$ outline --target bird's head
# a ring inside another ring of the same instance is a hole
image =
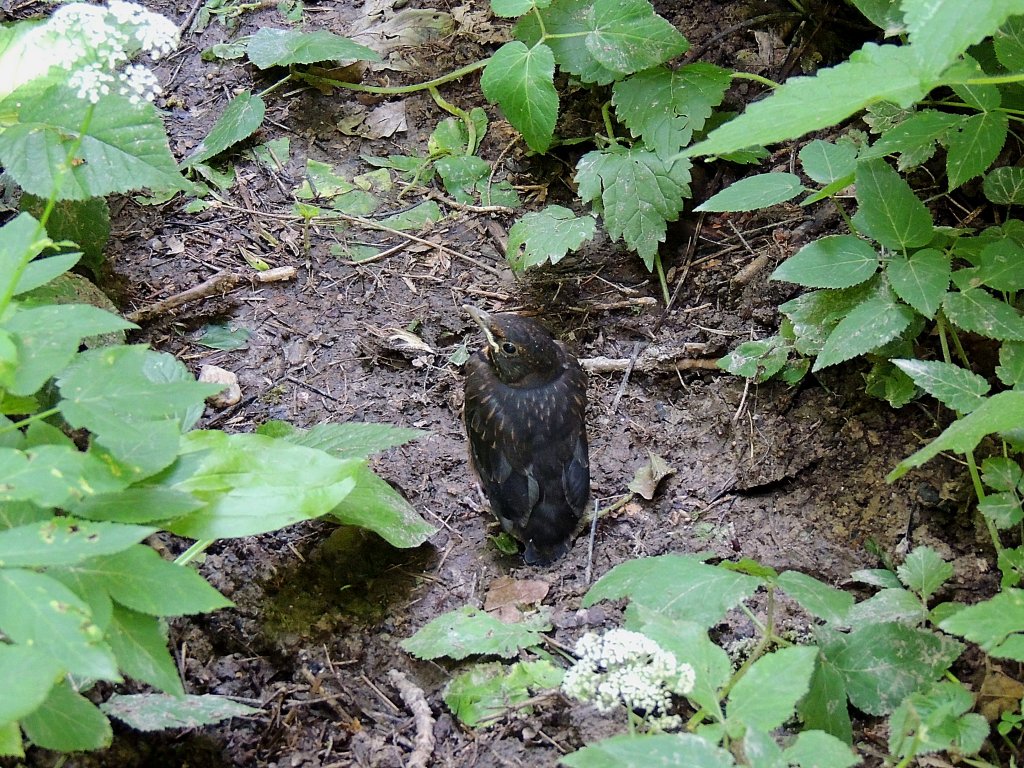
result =
[[[481,328],[486,338],[487,344],[484,353],[500,380],[509,386],[528,387],[546,383],[561,375],[563,368],[562,357],[558,343],[544,326],[536,320],[511,313],[491,314],[470,305],[464,305],[463,308]]]

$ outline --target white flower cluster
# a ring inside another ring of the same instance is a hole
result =
[[[588,632],[578,641],[575,649],[579,659],[565,674],[561,689],[571,697],[592,703],[601,711],[608,711],[620,703],[645,717],[651,725],[660,728],[678,727],[681,719],[667,714],[673,694],[685,695],[692,690],[695,681],[693,668],[688,664],[678,662],[674,656],[642,633],[617,628],[600,635]]]
[[[144,100],[152,101],[160,89],[157,79],[149,69],[141,65],[127,63],[139,53],[147,54],[155,61],[173,51],[179,42],[179,31],[170,20],[135,3],[122,0],[110,0],[107,7],[78,2],[61,5],[46,22],[38,26],[21,40],[23,52],[8,50],[0,58],[0,70],[10,54],[12,77],[2,95],[56,67],[69,72],[68,83],[80,97],[96,104],[100,97],[113,92],[120,93],[136,104]],[[34,66],[25,66],[25,51]]]

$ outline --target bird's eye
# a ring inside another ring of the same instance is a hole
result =
[[[515,355],[518,351],[516,345],[510,342],[504,342],[501,346],[503,352],[508,355]]]

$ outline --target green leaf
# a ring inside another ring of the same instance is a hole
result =
[[[487,178],[491,171],[490,165],[483,159],[472,155],[454,157],[444,157],[434,162],[434,167],[444,184],[445,190],[459,202],[467,205],[475,200],[474,193],[477,183]]]
[[[148,103],[133,105],[124,97],[113,95],[103,96],[95,106],[77,96],[70,88],[60,86],[26,102],[20,110],[17,122],[0,133],[0,159],[5,169],[25,191],[46,199],[54,191],[60,199],[80,200],[145,188],[156,190],[179,190],[189,188],[181,176],[169,149],[163,125],[154,107]],[[65,170],[65,160],[77,144],[70,167]]]
[[[919,61],[929,62],[939,70],[943,70],[955,61],[963,51],[994,33],[1010,16],[1024,13],[1024,0],[977,0],[971,4],[969,15],[964,13],[964,7],[956,0],[942,0],[938,2],[927,0],[915,0],[903,4],[904,18],[909,34],[911,48]]]
[[[106,198],[92,198],[82,201],[72,201],[68,200],[56,202],[47,220],[46,229],[51,238],[56,241],[73,241],[84,254],[82,261],[95,274],[99,274],[105,259],[104,252],[110,236],[110,210]],[[41,217],[49,201],[30,195],[23,195],[20,205],[23,210],[27,210],[37,217]]]
[[[787,571],[780,574],[775,584],[799,604],[807,612],[832,624],[845,625],[846,617],[854,603],[854,597],[848,593],[824,583],[805,574],[794,571]]]
[[[14,568],[0,569],[0,629],[13,643],[33,646],[72,673],[97,679],[120,680],[112,653],[102,641],[102,633],[92,621],[88,605],[60,582],[45,574]]]
[[[593,238],[596,230],[596,222],[593,216],[578,217],[569,209],[556,205],[550,205],[539,211],[527,213],[512,226],[508,233],[506,257],[514,270],[521,271],[548,261],[553,265],[561,260],[567,252],[579,249],[583,243]]]
[[[515,18],[523,15],[532,9],[534,4],[532,0],[491,0],[491,8],[493,13],[497,16],[503,18]]]
[[[866,283],[846,289],[811,291],[779,306],[780,311],[791,321],[794,338],[794,345],[798,352],[805,355],[818,354],[837,324],[856,307],[880,291],[880,280],[872,279]]]
[[[926,109],[910,115],[899,124],[885,131],[876,143],[861,153],[861,160],[883,157],[888,154],[899,153],[900,157],[897,166],[900,171],[906,171],[922,164],[932,157],[935,152],[937,143],[945,143],[949,134],[955,131],[964,118],[957,114]]]
[[[204,328],[201,336],[197,339],[197,343],[208,348],[223,350],[234,350],[244,348],[247,344],[252,332],[243,327],[234,327],[226,323],[209,324]]]
[[[850,768],[861,763],[861,759],[855,754],[848,744],[833,735],[822,731],[806,730],[799,733],[792,745],[784,750],[783,759],[786,765],[796,765],[802,768]]]
[[[602,740],[562,757],[560,763],[571,768],[649,768],[654,765],[666,768],[733,768],[736,764],[728,752],[716,746],[708,740],[697,735],[659,733],[638,738],[633,734],[623,734]]]
[[[1018,205],[1024,203],[1024,168],[1007,166],[993,169],[985,178],[983,184],[983,191],[985,195],[992,203],[1007,205]]]
[[[9,388],[14,395],[29,395],[40,389],[45,382],[68,364],[75,355],[83,339],[94,335],[137,327],[119,317],[90,305],[67,304],[15,309],[13,315],[9,315],[4,324],[5,329],[13,335],[20,362],[15,371],[14,381]]]
[[[206,503],[207,507],[167,525],[167,529],[179,535],[201,540],[247,536],[278,529],[301,520],[316,518],[333,510],[355,486],[355,476],[361,464],[358,460],[338,460],[321,451],[254,434],[227,434],[215,431],[195,431],[183,436],[179,460],[160,478],[162,485],[189,493]]]
[[[208,134],[189,157],[181,163],[181,168],[188,168],[212,158],[238,142],[253,134],[261,125],[264,119],[266,108],[264,100],[260,96],[244,91],[233,98]],[[260,32],[270,31],[265,29]]]
[[[1024,18],[1018,16],[1009,18],[1000,28],[993,37],[994,51],[999,62],[1007,71],[1024,70]]]
[[[124,483],[112,475],[108,467],[91,454],[81,452],[73,445],[38,445],[26,451],[0,448],[0,502],[29,501],[41,507],[63,506],[94,493],[105,493],[123,487]]]
[[[627,598],[669,616],[710,626],[754,592],[761,583],[760,579],[702,563],[696,558],[678,555],[664,555],[627,561],[615,567],[594,584],[583,599],[583,607],[588,607],[601,600],[613,600]]]
[[[550,147],[558,112],[559,98],[553,84],[554,68],[554,56],[548,45],[538,44],[530,48],[520,41],[510,41],[492,55],[483,72],[480,82],[484,95],[493,103],[498,103],[511,124],[521,133],[530,149],[543,153]]]
[[[891,482],[901,477],[912,468],[919,466],[942,451],[950,450],[964,454],[975,449],[982,438],[991,433],[1014,429],[1024,428],[1024,391],[1011,390],[998,393],[988,398],[969,414],[955,421],[933,441],[903,461],[886,477]]]
[[[857,149],[851,144],[847,143],[837,144],[816,139],[803,146],[798,155],[804,171],[811,179],[820,184],[827,185],[845,178],[854,173],[857,166]]]
[[[847,744],[852,743],[852,726],[846,701],[847,695],[843,677],[836,668],[819,660],[815,668],[808,693],[798,704],[798,711],[806,730],[817,729],[830,734]]]
[[[757,730],[770,731],[780,726],[792,717],[797,703],[808,692],[818,650],[815,646],[795,646],[780,649],[758,659],[737,682],[730,692],[727,705],[728,722],[735,724],[740,723]]]
[[[542,633],[551,629],[550,624],[545,620],[517,624],[504,622],[479,609],[469,606],[464,606],[430,621],[412,636],[402,641],[399,645],[407,652],[420,659],[433,659],[443,657],[462,659],[472,655],[494,655],[510,659],[517,655],[520,649],[539,645],[542,641]]]
[[[819,70],[814,77],[794,77],[772,92],[768,98],[751,103],[742,115],[711,132],[706,140],[684,151],[684,156],[719,155],[758,145],[766,145],[799,137],[807,133],[839,123],[872,103],[888,100],[904,107],[923,99],[937,79],[941,68],[919,60],[910,48],[868,43],[844,62],[834,67]]]
[[[653,6],[646,0],[594,0],[593,5],[593,22],[585,41],[588,51],[601,65],[615,72],[629,74],[661,64],[685,52],[689,46],[686,40],[672,24],[655,13]]]
[[[902,564],[895,569],[900,580],[907,588],[921,595],[921,599],[928,602],[938,589],[952,577],[953,571],[953,564],[946,562],[932,547],[916,547],[906,557]]]
[[[963,648],[962,644],[923,629],[917,629],[896,623],[880,623],[858,628],[848,635],[835,634],[821,647],[826,659],[843,677],[851,703],[868,714],[881,715],[889,713],[908,695],[928,685],[942,675],[960,654]]]
[[[1003,384],[1017,389],[1024,387],[1024,343],[1014,342],[1005,342],[1000,346],[999,357],[999,363],[996,367],[995,372]]]
[[[653,153],[639,148],[625,151],[592,151],[583,156],[577,164],[577,181],[581,198],[588,202],[594,202],[595,207],[604,217],[609,236],[614,240],[623,237],[628,245],[639,253],[648,269],[652,270],[659,243],[664,241],[668,222],[677,220],[685,199],[690,195],[690,161],[679,161],[669,164],[663,162]]]
[[[53,686],[63,672],[60,662],[31,645],[5,643],[0,645],[0,678],[5,681],[4,696],[0,698],[0,723],[16,721],[32,712],[44,702]]]
[[[159,619],[115,605],[113,611],[111,624],[107,632],[107,638],[116,657],[120,668],[129,677],[153,686],[162,691],[178,696],[185,695],[176,665],[168,650],[168,641],[166,629]]]
[[[988,244],[981,252],[977,269],[972,276],[972,286],[980,283],[1001,291],[1015,291],[1024,288],[1024,248],[1019,244],[1007,238]]]
[[[467,726],[474,727],[487,724],[487,720],[501,717],[512,708],[528,700],[531,696],[531,691],[555,688],[561,683],[563,671],[545,659],[531,662],[522,661],[509,665],[498,663],[478,664],[452,679],[444,689],[443,698],[446,705]]]
[[[73,564],[96,555],[112,554],[128,548],[155,532],[156,528],[100,522],[95,523],[63,517],[54,517],[49,520],[0,531],[0,567],[36,567]]]
[[[1008,116],[1002,110],[971,115],[961,122],[959,131],[952,132],[948,137],[947,172],[949,192],[959,187],[967,181],[982,174],[996,159],[1005,143],[1008,132]]]
[[[959,328],[998,340],[1024,340],[1024,319],[1016,309],[1007,303],[995,298],[980,288],[970,288],[957,292],[946,293],[943,303],[943,308],[949,320]]]
[[[897,302],[888,288],[881,284],[875,294],[855,307],[832,329],[811,370],[817,371],[874,350],[898,337],[911,323],[915,315],[911,308]]]
[[[868,599],[856,604],[849,613],[849,624],[855,627],[892,622],[898,622],[909,625],[915,625],[924,621],[928,614],[927,609],[914,594],[903,588],[883,589]]]
[[[804,189],[799,177],[790,173],[767,173],[739,180],[695,208],[695,211],[725,212],[730,211],[748,211],[767,207],[787,201],[799,195]]]
[[[37,220],[29,214],[23,212],[0,227],[0,295],[14,295],[18,282],[14,280],[19,274],[23,265],[40,253],[47,243],[46,233]]]
[[[736,375],[751,379],[759,383],[769,380],[784,368],[789,358],[791,346],[788,341],[778,335],[757,341],[743,342],[727,355],[716,362],[718,366]]]
[[[939,627],[947,632],[959,635],[979,645],[987,654],[1001,658],[1011,658],[1018,661],[1024,660],[1019,644],[1024,636],[1024,590],[1007,588],[987,600],[964,608],[941,622]]]
[[[64,680],[51,690],[45,702],[36,710],[21,721],[22,728],[33,744],[40,748],[64,752],[73,752],[100,749],[109,746],[112,740],[112,731],[108,720],[94,704],[73,689],[69,681]]]
[[[928,361],[913,359],[903,360],[897,359],[892,362],[911,378],[917,386],[923,389],[952,410],[961,413],[968,413],[981,405],[990,387],[985,378],[959,366],[941,361]]]
[[[988,487],[998,491],[1014,491],[1024,479],[1024,472],[1018,462],[1006,457],[989,457],[984,460],[981,466],[983,483]]]
[[[1006,530],[1018,524],[1024,517],[1024,510],[1017,495],[1011,492],[989,493],[984,499],[978,501],[978,511],[995,525],[998,530]]]
[[[425,522],[408,502],[386,482],[371,471],[367,466],[362,465],[352,475],[356,484],[352,490],[329,514],[340,523],[346,525],[356,525],[376,533],[395,547],[406,548],[420,546],[438,530]]]
[[[249,40],[247,51],[250,61],[260,69],[295,64],[309,64],[327,61],[335,61],[343,65],[358,61],[381,61],[380,56],[374,51],[351,40],[324,30],[309,32],[268,28],[260,28]]]
[[[553,50],[556,63],[562,71],[578,76],[583,82],[605,85],[621,78],[621,74],[602,65],[590,52],[586,44],[586,39],[594,27],[594,3],[589,0],[563,0],[520,19],[515,28],[515,37],[530,46],[543,42]]]
[[[292,428],[293,432],[285,436],[288,442],[298,445],[321,450],[338,459],[367,459],[370,455],[380,453],[396,446],[402,445],[427,434],[421,430],[397,427],[385,424],[373,423],[347,422],[338,424],[319,424],[308,430],[304,430]]]
[[[193,615],[233,605],[191,568],[168,562],[147,545],[137,545],[115,555],[97,557],[71,569],[90,577],[118,603],[135,611],[153,616]]]
[[[933,318],[946,294],[949,285],[951,268],[951,257],[947,254],[934,248],[924,248],[913,253],[909,258],[900,254],[893,254],[886,265],[886,274],[896,295],[926,317]]]
[[[69,511],[77,517],[86,519],[124,523],[151,523],[169,520],[183,516],[202,508],[203,503],[189,494],[159,486],[136,486],[111,493],[87,496],[80,501],[69,505]]]
[[[33,261],[28,264],[19,281],[14,291],[14,295],[19,295],[35,289],[51,281],[77,264],[83,254],[76,252],[72,252]]]
[[[988,724],[982,715],[968,712],[974,704],[973,696],[959,683],[943,681],[936,684],[926,691],[912,694],[896,709],[890,720],[889,750],[892,755],[908,758],[933,752],[952,750],[965,755],[975,754],[981,747],[989,732]]]
[[[877,271],[879,263],[878,255],[870,243],[852,235],[832,235],[811,242],[780,265],[771,275],[771,279],[786,281],[809,287],[822,288],[845,288],[857,285],[869,279]]]
[[[702,130],[714,107],[719,105],[731,82],[728,71],[710,64],[698,62],[672,69],[657,67],[645,70],[614,83],[612,101],[618,118],[628,127],[632,136],[639,137],[663,159],[667,159],[689,143],[694,133]]]
[[[109,715],[140,731],[159,731],[177,728],[184,729],[194,729],[233,717],[242,717],[259,714],[261,710],[234,701],[228,698],[211,694],[178,696],[158,694],[145,694],[129,695],[113,694],[100,708]]]
[[[858,210],[853,219],[854,225],[862,232],[888,248],[897,250],[926,246],[933,238],[933,227],[930,215],[923,202],[918,199],[906,181],[882,160],[872,160],[859,163],[855,177],[858,203]]]

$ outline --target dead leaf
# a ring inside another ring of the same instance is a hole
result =
[[[1000,719],[1001,713],[1009,711],[1018,711],[1024,692],[1024,684],[1017,680],[1008,676],[998,669],[988,671],[982,684],[978,697],[979,712],[990,722],[994,722]]]
[[[638,469],[633,479],[628,485],[628,489],[640,495],[647,500],[652,500],[661,481],[666,477],[675,474],[676,470],[668,465],[660,456],[649,451],[649,462]]]
[[[408,130],[406,115],[405,101],[396,101],[382,104],[367,115],[363,123],[362,135],[369,139],[377,139],[389,137],[399,131],[404,132]]]
[[[550,583],[541,580],[519,579],[504,576],[495,580],[490,587],[485,598],[484,610],[490,612],[509,607],[528,606],[536,605],[542,602],[550,590]]]

